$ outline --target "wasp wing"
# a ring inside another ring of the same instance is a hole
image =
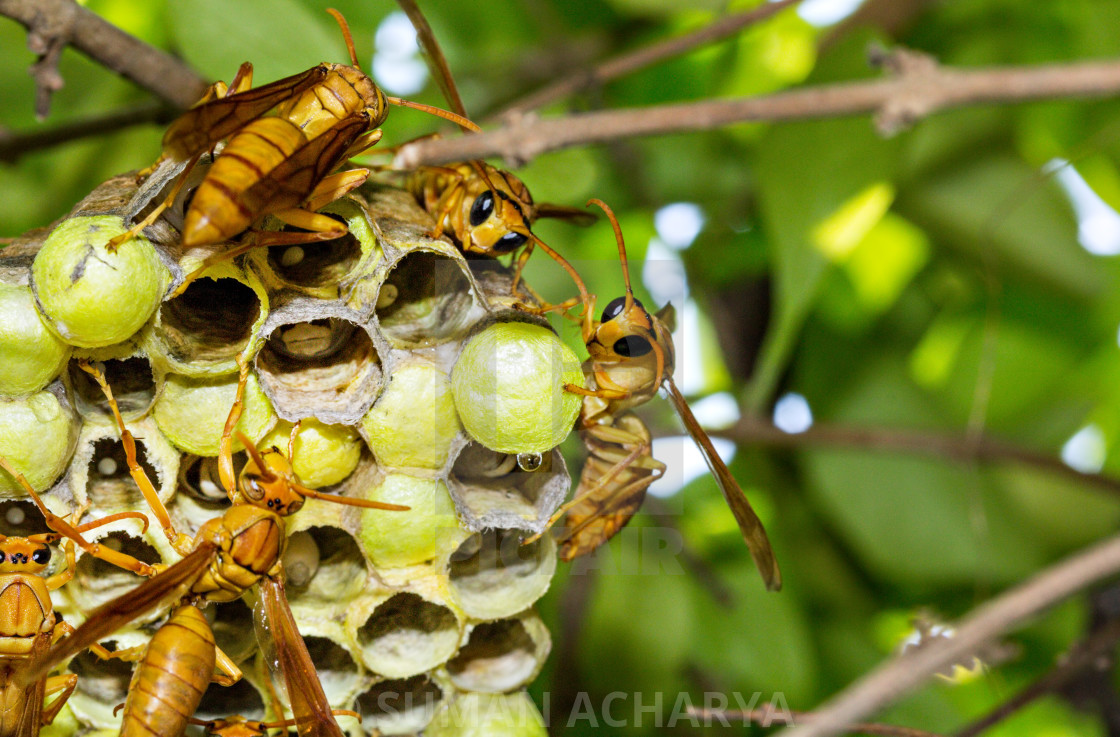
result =
[[[26,684],[42,678],[57,664],[105,638],[128,623],[162,604],[184,596],[210,563],[217,548],[213,544],[204,543],[181,560],[128,592],[104,604],[93,611],[82,625],[31,662],[27,670],[17,675],[16,682]]]
[[[342,120],[325,132],[311,139],[243,192],[238,198],[240,203],[247,211],[261,215],[299,206],[310,196],[322,179],[338,166],[355,138],[369,128],[371,119],[368,113],[361,112]]]
[[[45,676],[34,680],[23,688],[23,708],[13,733],[14,737],[37,737],[42,730],[43,704],[45,696],[46,682]],[[49,647],[49,636],[41,636],[31,653],[31,658],[41,657]]]
[[[765,529],[739,485],[714,448],[709,437],[696,419],[683,396],[670,377],[664,381],[670,399],[687,430],[700,449],[734,516],[768,590],[775,591],[781,589],[781,574]]]
[[[284,678],[299,737],[345,737],[335,720],[305,643],[299,631],[287,601],[282,581],[277,578],[264,578],[259,583],[258,614],[264,617],[264,623],[257,621],[260,628],[269,630],[274,650],[272,654]],[[260,641],[262,648],[269,649],[266,643]]]
[[[323,64],[301,73],[255,88],[206,102],[188,110],[170,125],[163,139],[163,151],[170,157],[177,160],[185,160],[204,152],[232,134],[254,119],[261,116],[280,103],[320,83],[329,72]]]
[[[454,112],[465,118],[469,118],[452,76],[449,66],[430,26],[415,0],[396,0],[409,18],[416,32],[418,41],[424,53],[424,57],[445,98]]]

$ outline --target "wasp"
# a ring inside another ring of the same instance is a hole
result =
[[[175,162],[189,162],[165,201],[137,225],[111,242],[110,250],[155,221],[162,211],[174,202],[188,178],[189,169],[223,140],[227,142],[196,189],[190,194],[181,235],[184,249],[228,241],[268,214],[306,232],[254,232],[230,249],[223,249],[207,258],[200,268],[188,275],[180,291],[206,267],[259,246],[285,245],[335,239],[348,232],[344,223],[315,211],[364,183],[370,170],[361,168],[331,173],[346,160],[379,142],[390,105],[409,107],[450,119],[467,129],[479,130],[470,120],[444,110],[386,95],[360,68],[349,27],[339,11],[328,9],[342,28],[352,65],[324,62],[304,72],[252,89],[252,65],[244,64],[229,87],[215,85],[201,101],[170,125],[163,138],[163,155]]]
[[[596,198],[589,201],[603,209],[613,226],[626,287],[625,294],[607,303],[598,322],[593,319],[594,297],[588,299],[581,331],[589,356],[583,367],[589,389],[569,384],[564,389],[585,396],[577,427],[589,454],[573,499],[561,507],[549,521],[549,528],[566,514],[565,528],[558,537],[564,561],[590,553],[619,531],[639,508],[650,485],[664,473],[666,465],[652,457],[651,436],[643,422],[629,410],[650,401],[662,386],[693,440],[697,443],[734,516],[768,590],[779,590],[781,582],[780,572],[764,526],[671,378],[676,358],[670,330],[675,317],[671,305],[652,315],[633,295],[622,231],[610,207]]]
[[[466,253],[503,257],[526,245],[515,261],[511,294],[515,295],[522,271],[535,246],[539,246],[578,280],[578,276],[565,259],[532,233],[531,226],[539,218],[558,218],[584,225],[594,222],[594,216],[584,210],[546,203],[535,203],[526,185],[515,175],[478,160],[437,166],[423,167],[409,174],[405,181],[405,187],[434,219],[436,225],[430,236],[438,238],[446,234]],[[445,58],[430,26],[414,0],[397,0],[399,4],[411,20],[432,72],[452,110],[464,118],[468,117]],[[561,309],[559,304],[548,309]]]
[[[85,361],[78,364],[95,378],[109,402],[122,439],[129,469],[170,543],[184,559],[140,584],[136,589],[102,606],[71,636],[50,651],[56,663],[162,603],[177,599],[180,603],[171,618],[143,651],[125,702],[122,735],[181,735],[211,680],[228,686],[242,676],[235,664],[214,645],[213,634],[198,607],[207,602],[227,602],[239,598],[251,586],[258,585],[257,614],[263,628],[271,633],[276,662],[285,680],[296,725],[301,736],[342,737],[285,597],[281,559],[286,545],[285,518],[298,511],[308,497],[361,507],[405,512],[409,507],[319,493],[300,485],[289,460],[298,426],[293,429],[287,457],[276,447],[259,450],[246,436],[236,433],[250,457],[231,492],[235,502],[221,516],[204,522],[193,537],[176,531],[168,513],[136,459],[135,440],[125,426],[103,373]],[[247,363],[242,363],[241,387],[247,378]]]
[[[76,632],[73,627],[55,615],[50,593],[73,579],[76,543],[106,561],[133,569],[146,570],[145,565],[131,557],[85,541],[81,533],[122,519],[137,518],[147,527],[147,518],[137,512],[124,512],[75,526],[48,512],[44,519],[55,531],[23,537],[0,535],[0,735],[16,737],[34,737],[57,716],[76,687],[79,676],[72,674],[46,676],[55,661],[47,656],[53,644]],[[26,478],[1,456],[0,465],[18,481],[41,510],[47,509]],[[52,557],[51,546],[62,541],[66,567],[52,575],[44,575]],[[114,654],[95,642],[88,646],[101,658],[111,658]],[[53,697],[51,703],[44,707],[44,698]]]

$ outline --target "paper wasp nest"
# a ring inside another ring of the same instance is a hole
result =
[[[4,384],[0,453],[19,464],[59,514],[88,504],[88,518],[147,506],[129,474],[119,436],[100,389],[70,358],[100,360],[139,448],[139,460],[180,530],[190,533],[229,504],[217,473],[218,440],[235,394],[238,354],[251,353],[253,369],[239,428],[260,444],[285,447],[293,422],[302,421],[294,469],[307,486],[411,506],[409,513],[370,512],[311,500],[288,521],[289,545],[285,560],[289,600],[332,706],[360,710],[364,725],[340,718],[343,728],[395,734],[457,734],[454,714],[479,708],[485,720],[534,712],[522,690],[538,673],[550,649],[549,633],[531,608],[550,583],[557,557],[551,538],[521,547],[521,536],[539,531],[569,491],[570,479],[559,451],[544,452],[519,465],[517,455],[492,451],[468,435],[456,411],[450,380],[464,342],[495,322],[532,320],[509,310],[510,276],[492,260],[468,261],[449,243],[427,237],[432,222],[406,192],[369,184],[325,210],[348,223],[350,234],[333,242],[266,249],[212,267],[176,297],[166,297],[208,253],[180,253],[174,208],[145,233],[155,246],[150,280],[163,296],[136,329],[97,324],[73,326],[95,337],[61,343],[44,331],[47,367]],[[251,600],[209,606],[217,642],[244,670],[244,680],[233,687],[210,686],[196,715],[204,719],[228,716],[271,717],[269,675],[255,642]],[[124,699],[132,666],[84,654],[70,662],[80,684],[52,730],[115,733],[113,707]],[[0,251],[0,310],[8,301],[43,311],[43,261],[35,259],[51,230],[40,228]],[[139,190],[131,175],[104,183],[73,211],[83,229],[144,212],[174,172],[159,170]],[[140,578],[83,555],[74,580],[56,593],[56,608],[75,625],[89,609],[129,590]],[[141,537],[124,521],[88,534],[149,563],[176,560],[157,525]],[[119,648],[143,644],[167,614],[140,619],[113,638]],[[6,521],[38,515],[25,501],[2,501]],[[0,477],[0,497],[14,500],[22,495]],[[520,728],[506,734],[539,733],[538,717]],[[0,359],[0,379],[24,370]],[[118,304],[96,320],[111,322]]]

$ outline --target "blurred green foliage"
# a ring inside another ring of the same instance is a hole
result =
[[[652,214],[674,200],[699,204],[707,222],[695,245],[683,252],[692,294],[717,329],[698,343],[709,354],[717,335],[728,351],[726,365],[703,371],[709,390],[728,380],[745,406],[764,415],[787,390],[806,396],[817,422],[935,431],[965,437],[971,427],[1053,457],[1076,431],[1092,423],[1103,437],[1103,471],[1120,475],[1119,272],[1115,256],[1092,255],[1079,244],[1075,211],[1046,162],[1064,158],[1107,203],[1120,205],[1120,102],[1099,99],[974,108],[940,114],[889,140],[878,136],[867,117],[772,125],[752,124],[702,134],[627,141],[545,155],[520,172],[539,200],[580,206],[593,195],[614,205],[622,221],[636,275],[654,231]],[[596,711],[611,691],[627,695],[613,709],[627,735],[690,731],[688,719],[659,731],[651,714],[634,726],[635,693],[648,706],[660,692],[665,720],[682,692],[703,707],[706,693],[782,695],[792,709],[808,709],[890,654],[883,628],[923,606],[952,618],[1055,559],[1116,529],[1120,500],[1030,467],[976,465],[848,447],[773,451],[743,446],[732,468],[763,514],[785,573],[785,590],[765,595],[712,480],[704,476],[664,503],[705,575],[657,553],[659,518],[641,516],[598,560],[563,570],[542,608],[556,637],[557,650],[532,692],[560,727],[567,719],[565,695],[582,688]],[[923,6],[892,35],[874,23],[837,32],[813,27],[790,11],[737,37],[550,106],[544,113],[748,94],[876,76],[865,61],[868,43],[902,44],[964,66],[1074,61],[1114,55],[1120,44],[1113,3],[1101,1],[960,0],[934,4],[900,0],[895,7]],[[724,3],[653,0],[492,0],[486,3],[423,1],[471,112],[479,115],[593,61],[715,20]],[[376,27],[396,6],[389,0],[177,0],[173,2],[90,0],[85,5],[143,38],[180,55],[209,77],[228,79],[244,59],[254,62],[258,84],[298,72],[322,60],[346,61],[340,34],[324,9],[332,4],[350,19],[362,64],[369,67]],[[0,168],[0,237],[47,224],[111,174],[146,166],[158,155],[161,130],[148,126],[35,152]],[[1086,605],[1079,599],[1014,635],[1022,654],[967,685],[932,684],[879,718],[932,730],[954,730],[1037,677],[1086,630]],[[63,124],[148,99],[143,93],[69,49],[47,126]],[[614,245],[604,222],[587,231],[543,221],[537,232],[571,258],[604,302],[622,290]],[[36,129],[24,30],[6,20],[0,25],[0,126],[12,133]],[[988,734],[1103,735],[1098,720],[1051,696]],[[428,116],[394,109],[385,125],[385,141],[392,145],[439,128]],[[528,277],[549,298],[567,297],[571,286],[553,263],[538,255]],[[660,435],[679,433],[666,407],[643,410]],[[569,734],[595,733],[586,718],[575,720]],[[431,83],[417,99],[440,103]]]

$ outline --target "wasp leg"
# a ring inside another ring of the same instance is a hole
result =
[[[511,294],[516,295],[517,289],[521,279],[522,271],[533,251],[536,245],[533,239],[528,242],[514,263],[514,276],[511,287]]]
[[[78,682],[78,676],[74,674],[66,674],[47,678],[43,696],[48,697],[55,694],[60,694],[48,705],[43,707],[41,714],[41,724],[45,726],[51,724],[57,716],[75,689]]]
[[[464,194],[464,177],[459,171],[450,168],[434,167],[425,167],[425,170],[448,176],[453,180],[447,185],[434,206],[429,210],[435,222],[434,229],[427,235],[435,239],[442,237],[444,229],[444,221],[459,204]],[[464,249],[468,244],[461,244]]]
[[[127,231],[110,239],[106,244],[106,250],[110,253],[115,253],[122,244],[136,236],[153,223],[172,205],[187,181],[189,173],[201,158],[197,156],[190,160],[176,181],[167,197],[142,220]]]
[[[215,646],[215,665],[216,671],[211,678],[212,682],[217,683],[222,686],[227,687],[236,683],[242,679],[243,673],[227,654],[219,648]]]
[[[78,366],[93,377],[108,400],[120,433],[130,473],[174,549],[182,555],[187,555],[193,548],[193,538],[176,531],[165,506],[159,498],[154,486],[137,461],[136,444],[132,433],[126,428],[117,403],[103,374],[84,359],[78,359]]]
[[[345,160],[359,155],[368,149],[372,147],[382,139],[383,131],[379,128],[364,133],[358,136],[348,149],[342,159]]]
[[[341,172],[325,177],[315,188],[304,203],[302,210],[311,211],[316,211],[330,203],[340,199],[349,192],[364,183],[370,174],[369,169],[361,168]],[[336,220],[334,226],[336,230],[339,225]]]
[[[635,463],[650,446],[639,437],[625,431],[607,426],[596,426],[605,430],[615,430],[615,433],[604,433],[598,438],[610,443],[628,445],[638,440],[638,445],[632,449],[629,453],[613,466],[593,485],[579,493],[566,503],[562,505],[555,511],[542,531],[521,541],[523,545],[535,542],[565,514],[574,506],[606,487],[614,478],[626,468]],[[661,467],[663,472],[665,466],[651,457],[649,459]],[[566,536],[575,535],[576,531],[569,531]],[[612,494],[608,499],[612,498],[616,495]]]
[[[238,355],[239,379],[236,390],[234,402],[227,417],[219,445],[218,467],[220,480],[225,488],[230,499],[234,501],[236,483],[233,472],[232,451],[233,431],[242,413],[244,392],[247,384],[249,369],[248,359],[243,353]]]

